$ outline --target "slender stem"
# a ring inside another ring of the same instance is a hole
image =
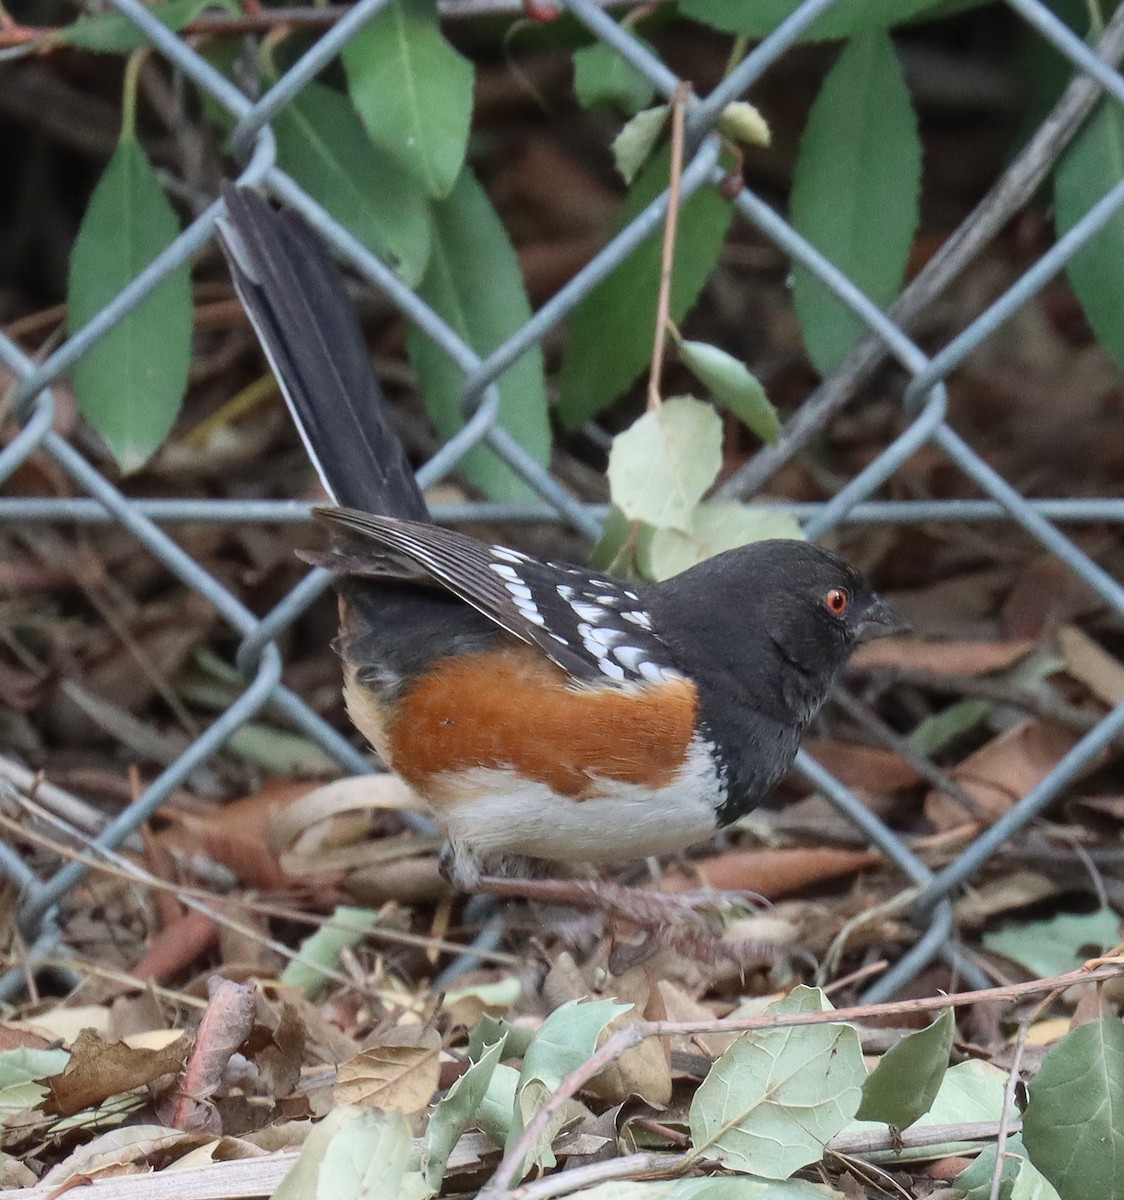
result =
[[[680,81],[670,101],[672,125],[668,207],[664,225],[653,349],[647,396],[647,411],[657,411],[661,404],[661,388],[668,326],[670,322],[671,285],[673,273],[679,210],[685,134],[685,109],[690,90],[690,83]]]
[[[139,73],[149,49],[145,47],[136,50],[130,54],[126,62],[123,85],[121,141],[134,140],[136,131],[136,107]]]

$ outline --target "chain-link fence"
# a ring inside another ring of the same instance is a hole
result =
[[[1029,500],[1002,478],[949,422],[945,380],[1000,326],[1031,299],[1124,206],[1124,184],[1118,184],[1002,295],[932,358],[906,332],[921,311],[1027,201],[1092,106],[1104,95],[1124,107],[1124,81],[1114,67],[1124,51],[1124,18],[1112,17],[1094,47],[1084,44],[1038,0],[1006,0],[1010,7],[1074,66],[1070,87],[990,193],[888,312],[883,313],[754,191],[743,188],[733,201],[736,210],[787,256],[823,282],[869,329],[871,336],[809,399],[781,435],[722,487],[726,497],[751,495],[848,400],[884,359],[893,359],[909,376],[902,400],[909,421],[901,435],[827,503],[789,506],[813,538],[843,524],[1008,521],[1027,533],[1093,590],[1119,616],[1124,616],[1124,589],[1058,528],[1067,522],[1124,522],[1124,501],[1116,498]],[[84,498],[0,497],[0,521],[117,522],[174,576],[209,603],[242,640],[236,661],[246,684],[237,699],[129,805],[98,834],[90,853],[112,853],[263,707],[312,739],[351,773],[366,772],[371,764],[283,683],[278,637],[329,585],[328,573],[315,568],[265,617],[258,617],[181,546],[174,533],[181,522],[286,522],[307,517],[307,508],[292,502],[129,499],[53,428],[52,386],[90,347],[211,238],[223,208],[217,199],[104,309],[42,362],[31,361],[12,341],[0,336],[0,359],[17,378],[21,431],[0,453],[0,482],[6,479],[35,451],[50,456]],[[360,0],[254,104],[137,0],[110,0],[173,66],[237,122],[230,144],[247,162],[240,182],[261,187],[302,214],[360,274],[449,355],[465,374],[462,402],[471,419],[418,473],[424,486],[450,472],[471,446],[483,441],[512,466],[543,499],[539,509],[491,503],[436,510],[436,516],[499,520],[546,512],[589,536],[598,532],[601,510],[578,502],[498,425],[497,377],[557,325],[664,220],[669,195],[661,194],[525,324],[485,359],[278,168],[270,123],[388,0]],[[898,866],[915,893],[912,910],[922,935],[867,994],[870,1000],[890,996],[935,957],[944,956],[975,985],[984,982],[981,972],[951,945],[952,895],[999,847],[1061,793],[1124,729],[1122,704],[1082,737],[1038,784],[939,874],[929,870],[891,830],[806,753],[798,761],[799,770]],[[705,97],[694,97],[687,115],[689,156],[682,175],[683,196],[724,182],[715,126],[727,103],[743,95],[822,13],[846,0],[807,0]],[[52,955],[60,938],[53,917],[59,900],[89,868],[73,860],[47,879],[39,878],[11,847],[0,844],[0,867],[21,894],[20,924],[34,961]],[[941,452],[986,498],[974,500],[882,501],[873,498],[912,455],[927,445]],[[580,22],[671,98],[681,81],[595,0],[559,0]],[[24,972],[12,970],[0,983],[0,995],[21,987]]]

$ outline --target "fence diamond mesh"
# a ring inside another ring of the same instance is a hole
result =
[[[849,400],[884,360],[896,361],[907,381],[900,398],[908,420],[901,434],[826,503],[787,505],[813,539],[845,524],[959,524],[1006,521],[1033,539],[1083,582],[1118,616],[1124,616],[1124,589],[1061,529],[1068,524],[1124,521],[1124,499],[1028,499],[999,474],[950,420],[946,380],[1055,276],[1124,205],[1124,183],[1112,188],[1004,293],[935,355],[926,354],[909,333],[921,313],[1031,196],[1083,118],[1103,95],[1124,106],[1124,81],[1115,68],[1124,51],[1124,18],[1113,16],[1094,45],[1085,44],[1039,0],[1007,0],[1008,6],[1073,65],[1070,87],[983,201],[888,311],[882,311],[753,190],[743,187],[732,201],[737,212],[791,260],[824,284],[864,323],[870,335],[795,413],[775,446],[766,447],[721,486],[722,497],[748,499]],[[113,522],[134,537],[162,567],[212,607],[240,640],[236,663],[243,681],[238,697],[122,811],[99,830],[87,854],[42,877],[12,848],[0,842],[0,868],[20,894],[20,923],[34,962],[57,948],[56,906],[99,854],[111,855],[263,708],[320,745],[347,772],[366,773],[371,763],[283,682],[280,637],[330,585],[329,573],[315,568],[266,614],[258,616],[185,549],[176,532],[185,523],[273,523],[307,519],[307,506],[292,502],[130,498],[52,427],[56,409],[52,389],[88,349],[213,237],[223,206],[216,199],[106,306],[42,361],[33,361],[11,340],[0,335],[0,360],[17,379],[20,432],[0,453],[0,483],[36,452],[48,455],[81,495],[75,498],[0,496],[0,522]],[[255,102],[234,87],[209,61],[135,0],[110,0],[179,74],[224,111],[235,126],[229,143],[245,163],[239,182],[258,187],[305,216],[351,267],[444,352],[465,374],[460,403],[470,418],[418,472],[423,487],[442,479],[478,444],[488,445],[542,498],[539,506],[487,503],[436,507],[437,519],[551,517],[592,538],[598,533],[604,509],[581,503],[497,424],[499,375],[553,330],[664,221],[670,198],[665,190],[488,357],[479,356],[452,327],[279,168],[272,122],[388,2],[360,0]],[[1001,845],[1062,793],[1124,730],[1124,704],[1091,727],[1042,780],[944,869],[934,873],[852,793],[805,752],[797,767],[903,873],[920,936],[866,994],[871,1000],[890,996],[938,955],[948,960],[976,987],[986,982],[981,970],[951,943],[953,895]],[[743,96],[820,15],[849,0],[806,0],[708,95],[691,97],[681,195],[727,184],[716,125],[727,104]],[[617,16],[591,0],[558,0],[595,37],[615,50],[670,100],[682,82]],[[906,461],[926,447],[938,452],[979,490],[979,499],[903,501],[878,497]],[[10,994],[24,984],[22,970],[0,979],[0,994]],[[475,7],[447,0],[444,16]]]

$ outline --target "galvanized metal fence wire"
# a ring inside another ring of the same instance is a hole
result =
[[[368,772],[371,763],[283,683],[278,637],[331,583],[327,571],[312,569],[273,610],[259,617],[178,543],[174,530],[182,522],[286,522],[307,517],[307,506],[293,502],[130,499],[52,428],[55,384],[84,352],[212,237],[223,206],[216,200],[111,302],[42,362],[34,362],[13,342],[0,335],[0,359],[17,379],[20,432],[0,453],[0,485],[34,452],[47,454],[71,480],[81,497],[53,499],[0,496],[0,521],[114,522],[127,531],[181,583],[207,601],[241,640],[236,662],[245,682],[240,695],[194,742],[96,836],[86,856],[42,879],[11,846],[0,843],[0,870],[20,894],[20,927],[30,946],[30,965],[56,954],[58,901],[88,871],[89,856],[112,853],[247,722],[265,708],[313,740],[350,773]],[[1124,204],[1124,183],[1112,189],[1005,293],[932,358],[915,343],[892,311],[886,315],[751,189],[745,187],[732,201],[737,211],[790,258],[810,271],[865,323],[874,340],[859,356],[893,358],[909,378],[901,399],[909,420],[902,434],[827,503],[789,506],[814,539],[843,524],[1010,521],[1068,567],[1118,616],[1124,616],[1124,588],[1059,529],[1059,522],[1124,522],[1124,500],[1116,498],[1029,500],[995,471],[949,421],[946,380],[1007,319],[1036,295]],[[554,328],[664,221],[669,195],[661,194],[503,344],[483,359],[440,317],[277,167],[270,122],[389,0],[361,0],[255,103],[135,0],[111,0],[180,74],[228,112],[237,125],[230,144],[245,163],[239,182],[262,188],[302,214],[354,268],[465,372],[462,400],[468,421],[418,472],[423,487],[451,472],[472,445],[487,443],[543,500],[537,509],[484,503],[435,510],[438,518],[505,519],[549,515],[592,537],[604,513],[577,500],[497,425],[499,375]],[[1124,704],[1087,732],[1038,785],[946,868],[935,874],[842,784],[804,752],[797,769],[901,870],[919,939],[866,993],[869,1000],[887,998],[936,957],[945,957],[975,986],[987,982],[978,966],[953,944],[952,895],[1001,845],[1053,801],[1124,729]],[[707,96],[693,96],[688,115],[689,157],[682,176],[683,196],[724,182],[715,127],[726,104],[742,96],[821,14],[843,0],[807,0]],[[980,500],[890,502],[875,496],[911,456],[926,446],[937,448],[984,496]],[[1091,80],[1085,110],[1099,93],[1124,107],[1124,79],[1037,0],[1005,0],[1073,65],[1075,79]],[[595,0],[559,0],[573,16],[671,98],[681,80]],[[754,485],[785,451],[766,451],[725,488],[725,495]],[[22,987],[24,972],[12,969],[0,979],[0,998]]]

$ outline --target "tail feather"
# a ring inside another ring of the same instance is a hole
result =
[[[362,333],[339,272],[321,239],[297,216],[276,211],[252,190],[224,188],[228,216],[220,224],[222,241],[238,294],[261,342],[307,450],[328,493],[336,503],[382,515],[428,521],[426,506],[398,437],[388,422],[386,402],[373,373]]]

